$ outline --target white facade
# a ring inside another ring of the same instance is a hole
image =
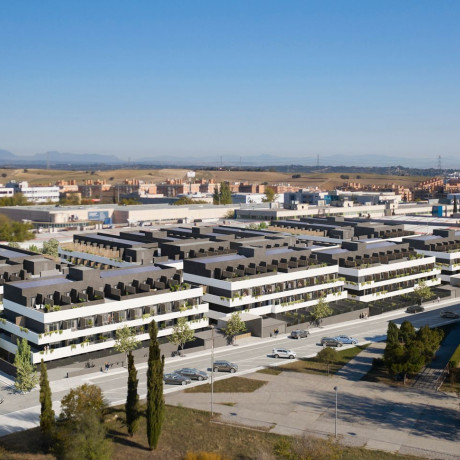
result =
[[[59,202],[59,186],[31,186],[26,182],[18,182],[20,183],[12,182],[8,183],[6,187],[11,188],[17,193],[22,193],[23,195],[28,201],[36,203],[51,202]]]

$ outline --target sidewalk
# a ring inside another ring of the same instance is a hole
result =
[[[372,362],[374,358],[382,358],[386,343],[384,342],[377,342],[371,344],[364,350],[342,367],[336,375],[340,378],[350,381],[359,381],[372,369]]]

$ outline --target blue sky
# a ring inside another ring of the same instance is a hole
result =
[[[81,153],[106,153],[134,159],[143,157],[162,158],[166,155],[256,155],[265,154],[299,156],[367,154],[414,157],[459,157],[460,91],[460,1],[288,0],[202,1],[198,0],[134,1],[46,1],[0,0],[0,147],[21,155],[53,150]]]

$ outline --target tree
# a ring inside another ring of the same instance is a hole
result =
[[[419,329],[416,334],[416,340],[421,344],[419,348],[422,348],[425,359],[425,363],[428,364],[433,358],[437,349],[438,349],[444,336],[444,332],[440,329],[430,329],[428,325],[425,325]]]
[[[21,242],[32,239],[36,236],[32,232],[33,226],[29,223],[15,222],[10,220],[6,215],[0,214],[0,240],[11,242]]]
[[[227,182],[221,182],[220,186],[218,189],[216,186],[213,196],[213,204],[218,205],[228,204],[232,204],[232,202],[231,191]]]
[[[169,338],[170,342],[179,347],[182,351],[184,347],[185,343],[189,342],[194,340],[194,331],[190,327],[185,317],[179,317],[176,324],[173,328],[173,333]]]
[[[14,193],[14,195],[10,197],[4,197],[0,198],[0,206],[21,206],[28,205],[29,203],[22,193],[18,192],[19,193]]]
[[[261,201],[265,202],[269,202],[270,203],[274,201],[276,197],[276,193],[274,189],[271,187],[266,187],[265,190],[265,198]]]
[[[432,292],[430,287],[428,285],[427,286],[425,281],[420,281],[417,287],[414,288],[414,293],[418,299],[420,304],[421,305],[424,300],[428,300],[434,296],[433,292]]]
[[[177,206],[184,205],[203,204],[208,204],[208,202],[204,200],[195,200],[186,196],[182,196],[177,200],[172,203],[172,204]]]
[[[394,345],[399,345],[399,330],[397,326],[394,322],[390,321],[388,325],[387,334],[387,344]]]
[[[457,199],[455,195],[454,194],[453,210],[453,212],[454,214],[458,212],[458,210]]]
[[[126,421],[127,428],[128,432],[131,436],[136,432],[138,428],[139,414],[139,405],[138,384],[137,371],[134,362],[134,358],[131,352],[129,352],[128,357],[128,373],[127,396],[127,400],[125,405]]]
[[[411,322],[406,320],[402,323],[400,328],[399,331],[399,336],[403,342],[403,343],[408,345],[409,344],[415,339],[416,333],[415,329]]]
[[[316,305],[311,309],[310,314],[311,319],[312,318],[313,322],[319,325],[322,319],[331,315],[332,315],[333,311],[329,306],[325,299],[321,297]]]
[[[17,340],[17,351],[15,357],[14,364],[17,370],[17,376],[14,384],[16,389],[21,392],[31,391],[38,383],[38,377],[31,361],[31,354],[30,347],[26,339],[23,337],[21,341]]]
[[[126,325],[116,330],[116,339],[114,347],[117,352],[124,353],[127,355],[131,354],[139,345],[139,341],[136,336],[134,328],[129,328],[130,327],[126,326]]]
[[[59,242],[57,239],[51,238],[50,240],[46,241],[43,242],[43,246],[42,253],[45,254],[49,255],[53,257],[58,257]]]
[[[338,358],[336,350],[333,349],[329,347],[324,347],[317,355],[317,359],[322,363],[327,365],[327,374],[329,375],[330,364],[334,363],[336,362]]]
[[[147,407],[146,411],[147,425],[147,436],[150,450],[156,449],[161,432],[164,416],[163,378],[164,360],[164,355],[160,356],[160,346],[157,338],[158,330],[156,323],[153,319],[149,326],[149,331],[150,339],[147,378]]]
[[[28,247],[28,251],[37,253],[41,253],[41,252],[38,247],[39,246],[37,246],[33,244]]]
[[[246,331],[246,327],[245,323],[241,318],[241,312],[233,312],[230,318],[227,322],[227,325],[224,331],[227,337],[234,343],[234,337],[238,334],[242,332]]]
[[[52,408],[52,402],[51,391],[48,379],[46,366],[42,358],[40,366],[40,402],[41,406],[40,421],[40,428],[42,435],[45,450],[48,450],[51,440],[55,423],[55,414]]]
[[[103,416],[106,405],[103,399],[101,389],[94,385],[85,384],[70,391],[61,401],[61,422],[58,426],[55,441],[55,452],[58,458],[68,460],[83,460],[94,459],[109,460],[111,456],[111,441],[106,438],[107,431],[104,424]]]

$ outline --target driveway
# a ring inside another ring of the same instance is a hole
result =
[[[338,432],[340,443],[437,459],[459,459],[460,424],[459,399],[453,396],[416,391],[410,388],[395,388],[375,383],[346,380],[342,377],[329,377],[291,372],[283,372],[277,376],[255,373],[248,377],[267,381],[266,385],[253,393],[214,393],[214,411],[220,413],[223,421],[255,427],[262,427],[274,433],[289,435],[309,434],[325,438],[334,433],[335,411],[335,397],[334,386],[338,385]],[[210,411],[210,393],[194,394],[179,392],[166,395],[166,403]],[[221,403],[236,403],[231,407]]]

